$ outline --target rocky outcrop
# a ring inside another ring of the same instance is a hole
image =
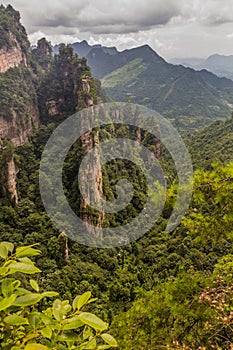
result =
[[[50,117],[54,118],[63,116],[67,117],[84,108],[94,105],[97,99],[93,93],[95,90],[95,85],[90,73],[89,68],[85,59],[80,59],[73,53],[73,49],[69,46],[61,45],[59,49],[59,53],[50,63],[46,74],[42,77],[42,81],[38,89],[40,117],[48,121]],[[48,45],[43,40],[38,47],[39,48],[33,50],[33,55],[39,59],[39,62],[44,62],[50,55]]]
[[[1,182],[0,191],[0,197],[3,196],[9,198],[9,200],[15,204],[19,203],[18,202],[18,197],[16,185],[16,177],[18,170],[14,160],[13,149],[12,144],[6,141],[0,139],[0,184]]]
[[[69,46],[61,45],[59,49],[59,54],[55,56],[48,69],[47,74],[43,75],[41,84],[38,89],[40,117],[47,121],[51,119],[55,120],[57,118],[61,119],[62,117],[66,118],[78,111],[94,105],[97,101],[95,84],[93,80],[85,59],[80,59],[73,53],[73,49]],[[95,190],[90,193],[88,188],[84,189],[86,197],[80,199],[79,212],[81,219],[87,223],[87,229],[90,234],[100,237],[100,229],[95,229],[103,226],[104,216],[96,211],[93,215],[93,211],[88,204],[90,197],[96,202],[103,195],[101,167],[97,156],[97,162],[90,162],[82,183],[86,184],[86,177],[95,184]],[[81,137],[81,153],[86,154],[99,143],[99,133],[92,133],[90,123],[88,127],[90,131]],[[40,60],[43,61],[43,55],[47,56],[48,52],[44,43],[42,48],[40,48]],[[70,179],[71,182],[75,179]]]
[[[32,55],[34,59],[40,67],[43,75],[49,68],[50,65],[52,61],[52,48],[50,43],[44,38],[43,38],[39,40],[36,47],[32,49]],[[37,74],[39,73],[38,71]]]
[[[90,79],[87,75],[87,77],[83,77],[81,80],[82,84],[82,92],[81,97],[88,108],[89,107],[94,105],[94,99],[91,93],[91,90]]]
[[[48,111],[48,115],[51,116],[55,116],[59,114],[58,105],[63,101],[60,99],[57,101],[53,99],[46,101],[46,106]]]
[[[161,160],[162,160],[162,146],[159,128],[158,126],[155,126],[153,131],[152,132],[149,144],[146,146],[150,146],[150,151],[151,151],[148,156],[149,157],[148,161],[156,159]],[[135,135],[136,141],[140,144],[142,143],[145,136],[145,132],[140,129],[141,128],[136,128]]]
[[[20,14],[9,5],[6,7],[2,5],[0,7],[0,76],[1,80],[0,99],[0,162],[1,160],[0,179],[1,184],[0,192],[8,197],[17,204],[18,198],[16,187],[16,180],[17,168],[14,161],[13,152],[13,146],[18,147],[29,141],[29,136],[32,135],[34,129],[38,127],[39,121],[39,117],[35,87],[35,76],[33,76],[32,69],[28,64],[30,55],[30,44],[28,40],[26,32],[20,21]]]
[[[61,248],[62,257],[64,265],[66,265],[68,263],[69,259],[69,253],[68,242],[68,238],[65,232],[62,232],[59,236],[60,250]]]
[[[16,166],[13,158],[12,158],[7,162],[6,167],[6,177],[7,181],[6,184],[6,189],[10,194],[10,199],[14,201],[15,204],[19,203],[18,202],[18,197],[16,185],[16,177],[18,170]]]
[[[0,25],[1,34],[0,43],[0,69],[1,79],[0,102],[0,138],[8,140],[16,147],[20,146],[28,141],[28,137],[39,124],[39,115],[37,105],[37,101],[34,80],[36,79],[32,75],[31,67],[27,66],[30,55],[30,46],[25,29],[20,22],[20,14],[9,5],[8,7],[0,6],[0,13],[1,18]]]
[[[27,59],[14,35],[10,32],[9,33],[9,38],[11,42],[11,47],[4,46],[4,47],[0,49],[0,73],[4,73],[11,68],[16,67],[17,67],[21,64],[22,64],[27,67]]]
[[[82,185],[87,185],[83,192],[85,193],[85,198],[81,198],[80,211],[80,217],[83,221],[87,223],[87,231],[92,235],[98,238],[102,238],[102,234],[99,228],[103,227],[104,219],[104,213],[100,212],[93,215],[93,212],[89,213],[89,202],[91,198],[93,203],[99,203],[100,198],[104,198],[103,191],[103,179],[100,161],[98,154],[94,163],[89,163],[87,168],[85,172],[85,177],[80,179]],[[91,132],[83,135],[81,140],[82,146],[86,153],[95,147],[99,142],[99,137],[97,133],[94,137]],[[91,183],[95,183],[94,191],[90,191],[88,184]]]
[[[30,113],[26,116],[19,116],[15,111],[11,111],[11,115],[10,119],[0,116],[0,136],[1,138],[10,140],[15,147],[18,147],[29,141],[29,136],[33,134],[33,129],[38,127],[39,121],[39,117],[38,112],[36,108],[30,105]],[[31,117],[29,116],[31,113]]]

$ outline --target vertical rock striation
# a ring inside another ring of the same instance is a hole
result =
[[[11,142],[14,147],[18,147],[29,141],[34,129],[38,127],[39,121],[39,114],[37,104],[37,100],[34,79],[31,68],[28,63],[31,57],[30,50],[30,46],[25,29],[20,22],[20,14],[10,6],[5,7],[1,4],[0,9],[0,103],[0,138]],[[17,171],[13,157],[5,161],[1,176],[4,176],[5,181],[2,190],[10,193],[17,203],[18,199],[16,188],[16,175]],[[1,154],[4,150],[1,147]]]

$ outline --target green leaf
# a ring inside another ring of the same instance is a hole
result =
[[[101,337],[105,342],[113,347],[117,347],[117,341],[110,335],[106,333],[102,334],[101,333]]]
[[[61,321],[63,317],[62,308],[62,302],[58,299],[56,299],[53,304],[53,316],[54,316],[56,320],[60,322]]]
[[[42,293],[42,297],[49,297],[50,298],[55,297],[59,295],[59,293],[51,291],[47,291],[49,292],[44,292]]]
[[[10,251],[12,253],[14,249],[14,244],[10,242],[1,242],[1,245],[5,246],[9,252]]]
[[[100,330],[102,331],[107,329],[108,328],[108,324],[103,321],[95,315],[91,313],[85,312],[83,312],[78,316],[81,321],[85,324],[88,325],[96,330]]]
[[[29,343],[31,344],[27,344],[24,350],[48,350],[50,349],[46,346],[39,344],[33,343]]]
[[[63,342],[69,343],[73,343],[73,342],[77,341],[77,334],[69,333],[64,333],[57,337],[57,340]]]
[[[19,325],[26,325],[28,324],[28,320],[20,316],[15,315],[11,315],[9,316],[8,316],[4,318],[4,322],[10,325],[14,325],[18,326]]]
[[[37,333],[32,333],[34,334],[29,334],[24,337],[23,339],[24,343],[25,343],[30,340],[31,340],[36,338],[41,335]]]
[[[4,310],[13,305],[14,302],[16,298],[16,295],[14,294],[12,295],[11,296],[0,301],[0,311]]]
[[[13,285],[12,281],[14,281],[13,279],[9,279],[7,278],[3,280],[2,283],[1,287],[2,293],[4,297],[10,297],[12,295],[13,291]]]
[[[89,304],[96,301],[97,300],[99,299],[97,298],[92,298],[88,300],[87,304]]]
[[[30,284],[33,289],[37,292],[39,292],[39,286],[37,282],[33,279],[30,279]]]
[[[48,327],[41,329],[40,332],[41,333],[43,337],[50,339],[52,338],[52,330]]]
[[[53,321],[53,319],[43,313],[41,313],[40,316],[42,321],[45,326],[46,324],[46,326],[51,324]]]
[[[14,304],[14,305],[19,306],[24,306],[22,307],[34,305],[42,299],[42,295],[41,294],[31,293],[23,296],[18,297],[15,301]]]
[[[89,291],[85,293],[80,296],[77,301],[77,309],[79,310],[87,303],[91,296],[91,291],[90,293]]]
[[[36,312],[31,314],[30,313],[29,322],[31,326],[32,326],[34,330],[37,328],[40,323],[41,320],[40,315],[40,314]]]
[[[96,349],[96,344],[97,346],[96,342],[96,338],[94,336],[93,338],[86,342],[81,345],[81,349],[89,349],[87,350],[92,349]]]
[[[93,335],[93,331],[89,326],[85,326],[84,330],[83,331],[83,340],[86,340],[91,338],[92,336],[93,338],[94,333]]]
[[[18,296],[22,295],[31,294],[31,291],[27,290],[24,288],[19,287],[19,288],[16,289],[17,294]]]
[[[74,312],[77,308],[77,305],[78,301],[81,296],[82,295],[78,295],[78,297],[77,295],[73,301],[72,305]]]
[[[5,246],[0,243],[0,257],[4,259],[4,260],[7,259],[8,255],[8,250]]]
[[[0,267],[0,275],[2,276],[6,275],[8,271],[7,267],[3,266],[4,267]]]
[[[19,272],[27,274],[33,274],[41,272],[41,270],[36,267],[32,264],[26,263],[14,262],[12,263],[7,267],[11,269],[11,273]]]
[[[21,257],[23,258],[18,258],[18,261],[21,262],[28,264],[34,264],[32,260],[28,257]]]
[[[85,325],[84,324],[78,317],[72,317],[74,318],[67,319],[64,321],[68,322],[63,328],[63,330],[71,330],[76,329]]]
[[[32,248],[32,246],[23,246],[25,247],[20,247],[16,249],[16,257],[19,258],[26,257],[30,257],[40,255],[41,251],[37,249]]]

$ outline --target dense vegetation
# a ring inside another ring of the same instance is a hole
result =
[[[14,37],[20,45],[20,46],[25,54],[27,54],[28,50],[29,50],[30,46],[27,36],[27,34],[23,26],[19,23],[20,17],[20,13],[14,9],[10,4],[6,8],[3,4],[0,7],[0,48],[4,47],[4,46],[9,48],[17,44],[15,42],[9,35],[9,33],[13,34]]]
[[[37,107],[37,99],[34,85],[31,73],[27,68],[22,66],[22,67],[13,68],[9,70],[5,73],[0,75],[0,82],[1,86],[0,95],[0,116],[10,121],[14,114],[19,116],[23,116],[27,123],[27,119],[31,118]],[[26,122],[22,121],[22,125]]]
[[[233,141],[232,137],[233,129],[233,124],[232,120],[233,116],[224,122],[218,121],[205,128],[199,132],[193,135],[189,135],[186,141],[190,151],[192,155],[193,164],[195,168],[202,168],[209,167],[211,163],[218,163],[225,164],[232,161],[232,157]]]
[[[233,190],[232,135],[233,119],[215,123],[186,140],[192,154],[195,170],[193,198],[187,214],[174,232],[168,233],[165,229],[176,199],[178,186],[175,171],[165,151],[160,163],[166,170],[168,189],[163,213],[150,232],[137,241],[119,248],[101,249],[87,247],[70,240],[54,226],[46,214],[40,197],[38,176],[41,154],[49,137],[59,122],[74,112],[87,106],[89,101],[96,104],[104,95],[99,84],[92,77],[85,60],[80,60],[69,46],[62,45],[58,54],[52,57],[49,43],[43,39],[31,55],[30,75],[34,80],[36,97],[39,96],[39,109],[42,123],[32,136],[29,142],[15,150],[9,141],[1,141],[0,148],[1,181],[0,204],[0,335],[1,347],[6,350],[87,349],[108,349],[116,346],[115,340],[105,332],[107,321],[110,325],[110,333],[114,335],[119,344],[119,349],[187,349],[209,349],[228,350],[233,348],[233,231]],[[146,192],[145,178],[137,168],[122,160],[117,160],[103,168],[103,189],[107,200],[115,198],[115,183],[122,177],[131,181],[136,188],[137,199],[118,217],[108,217],[108,225],[123,223],[129,218],[137,215],[144,203]],[[77,186],[78,167],[83,155],[82,142],[77,142],[71,149],[66,159],[63,173],[64,187],[71,206],[79,213],[79,202],[80,196]],[[17,180],[18,204],[14,203],[3,189],[5,184],[4,167],[9,157],[14,158],[18,168]],[[135,130],[124,126],[114,125],[110,122],[105,129],[98,130],[100,141],[113,137],[124,136],[135,139]],[[5,85],[2,94],[9,94],[10,89],[16,82],[12,81],[15,68],[0,76]],[[218,91],[228,93],[225,84],[232,84],[227,81],[220,81],[211,75],[206,77],[208,84],[223,84]],[[206,98],[210,97],[214,104],[220,96],[215,88],[211,87],[206,92]],[[151,147],[154,142],[150,135],[141,130],[141,141]],[[199,113],[198,101],[200,97],[194,90],[191,97],[196,96],[192,106],[193,116]],[[141,60],[131,61],[130,69],[140,66],[141,72],[145,73]],[[147,64],[154,54],[148,49]],[[157,57],[158,65],[164,66],[164,61]],[[28,279],[27,275],[38,273],[34,279]],[[60,293],[61,299],[49,300]],[[93,303],[89,303],[91,296],[98,299]],[[16,95],[20,103],[20,90]],[[182,79],[188,84],[186,74]],[[159,70],[161,78],[165,71]],[[188,69],[187,75],[194,74]]]
[[[159,281],[152,291],[143,293],[130,310],[116,318],[112,327],[118,337],[121,349],[134,349],[136,345],[140,349],[162,349],[168,344],[170,349],[231,349],[233,333],[232,325],[233,317],[233,292],[232,269],[233,265],[232,244],[232,226],[233,222],[231,197],[233,188],[233,164],[231,163],[226,166],[207,171],[197,171],[195,177],[195,186],[192,204],[189,213],[184,219],[182,224],[168,241],[167,251],[167,257],[155,272],[160,273],[163,268],[166,272],[172,263],[176,270],[171,270],[164,282]],[[154,252],[154,259],[152,263],[156,270],[157,261],[161,259],[161,255],[166,255],[160,251],[158,246],[151,246],[151,260]]]
[[[42,127],[32,143],[18,149],[19,163],[18,185],[20,197],[19,205],[15,208],[4,205],[1,209],[1,239],[17,243],[18,246],[40,242],[41,256],[35,257],[37,265],[42,271],[40,277],[41,290],[55,290],[62,294],[65,299],[71,300],[78,294],[90,291],[99,300],[89,309],[111,323],[114,318],[111,330],[120,343],[120,349],[134,349],[137,342],[139,349],[157,349],[169,343],[171,348],[178,348],[185,345],[191,349],[201,346],[217,346],[222,349],[229,349],[231,336],[231,299],[232,277],[231,273],[232,265],[232,191],[233,165],[229,164],[196,171],[193,201],[188,214],[176,231],[171,234],[165,233],[166,219],[170,216],[176,191],[176,184],[170,189],[163,216],[152,231],[138,241],[125,247],[105,250],[85,247],[71,241],[68,242],[69,254],[68,261],[64,259],[62,238],[45,215],[39,196],[37,177],[39,158],[35,154],[42,146],[38,141],[44,139],[45,132],[51,125],[46,128]],[[220,303],[226,299],[226,304],[217,314],[211,303],[216,299]],[[199,301],[202,295],[206,296],[204,302]],[[207,294],[212,292],[210,301]],[[120,317],[114,317],[121,311]],[[223,333],[228,335],[225,341]],[[172,333],[166,330],[173,329]],[[221,293],[223,297],[219,300]],[[122,313],[129,310],[126,314]]]
[[[0,330],[0,339],[1,349],[8,350],[12,349],[17,350],[23,349],[30,350],[41,350],[58,349],[62,350],[75,349],[109,349],[117,346],[115,339],[107,333],[103,333],[109,326],[96,316],[88,312],[83,312],[83,308],[96,299],[91,298],[91,293],[89,292],[76,296],[71,305],[68,300],[61,300],[57,298],[49,308],[48,305],[48,298],[58,297],[58,293],[51,291],[40,293],[39,285],[35,279],[28,280],[26,276],[41,272],[34,264],[31,258],[40,254],[40,251],[32,246],[26,246],[15,248],[13,244],[9,242],[0,242],[0,259],[2,263],[0,269],[1,298],[0,305],[0,315],[1,319]],[[29,287],[27,289],[21,287],[22,280]]]

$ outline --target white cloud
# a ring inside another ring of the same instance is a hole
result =
[[[233,51],[229,45],[229,39],[231,38],[233,17],[233,0],[227,0],[119,0],[110,1],[106,0],[56,0],[50,1],[40,0],[11,0],[11,4],[21,12],[23,22],[34,44],[41,34],[47,37],[52,43],[81,41],[85,39],[93,43],[100,43],[110,46],[116,46],[122,50],[130,47],[142,45],[148,43],[160,54],[165,57],[180,56],[206,56],[216,52],[229,54]]]

